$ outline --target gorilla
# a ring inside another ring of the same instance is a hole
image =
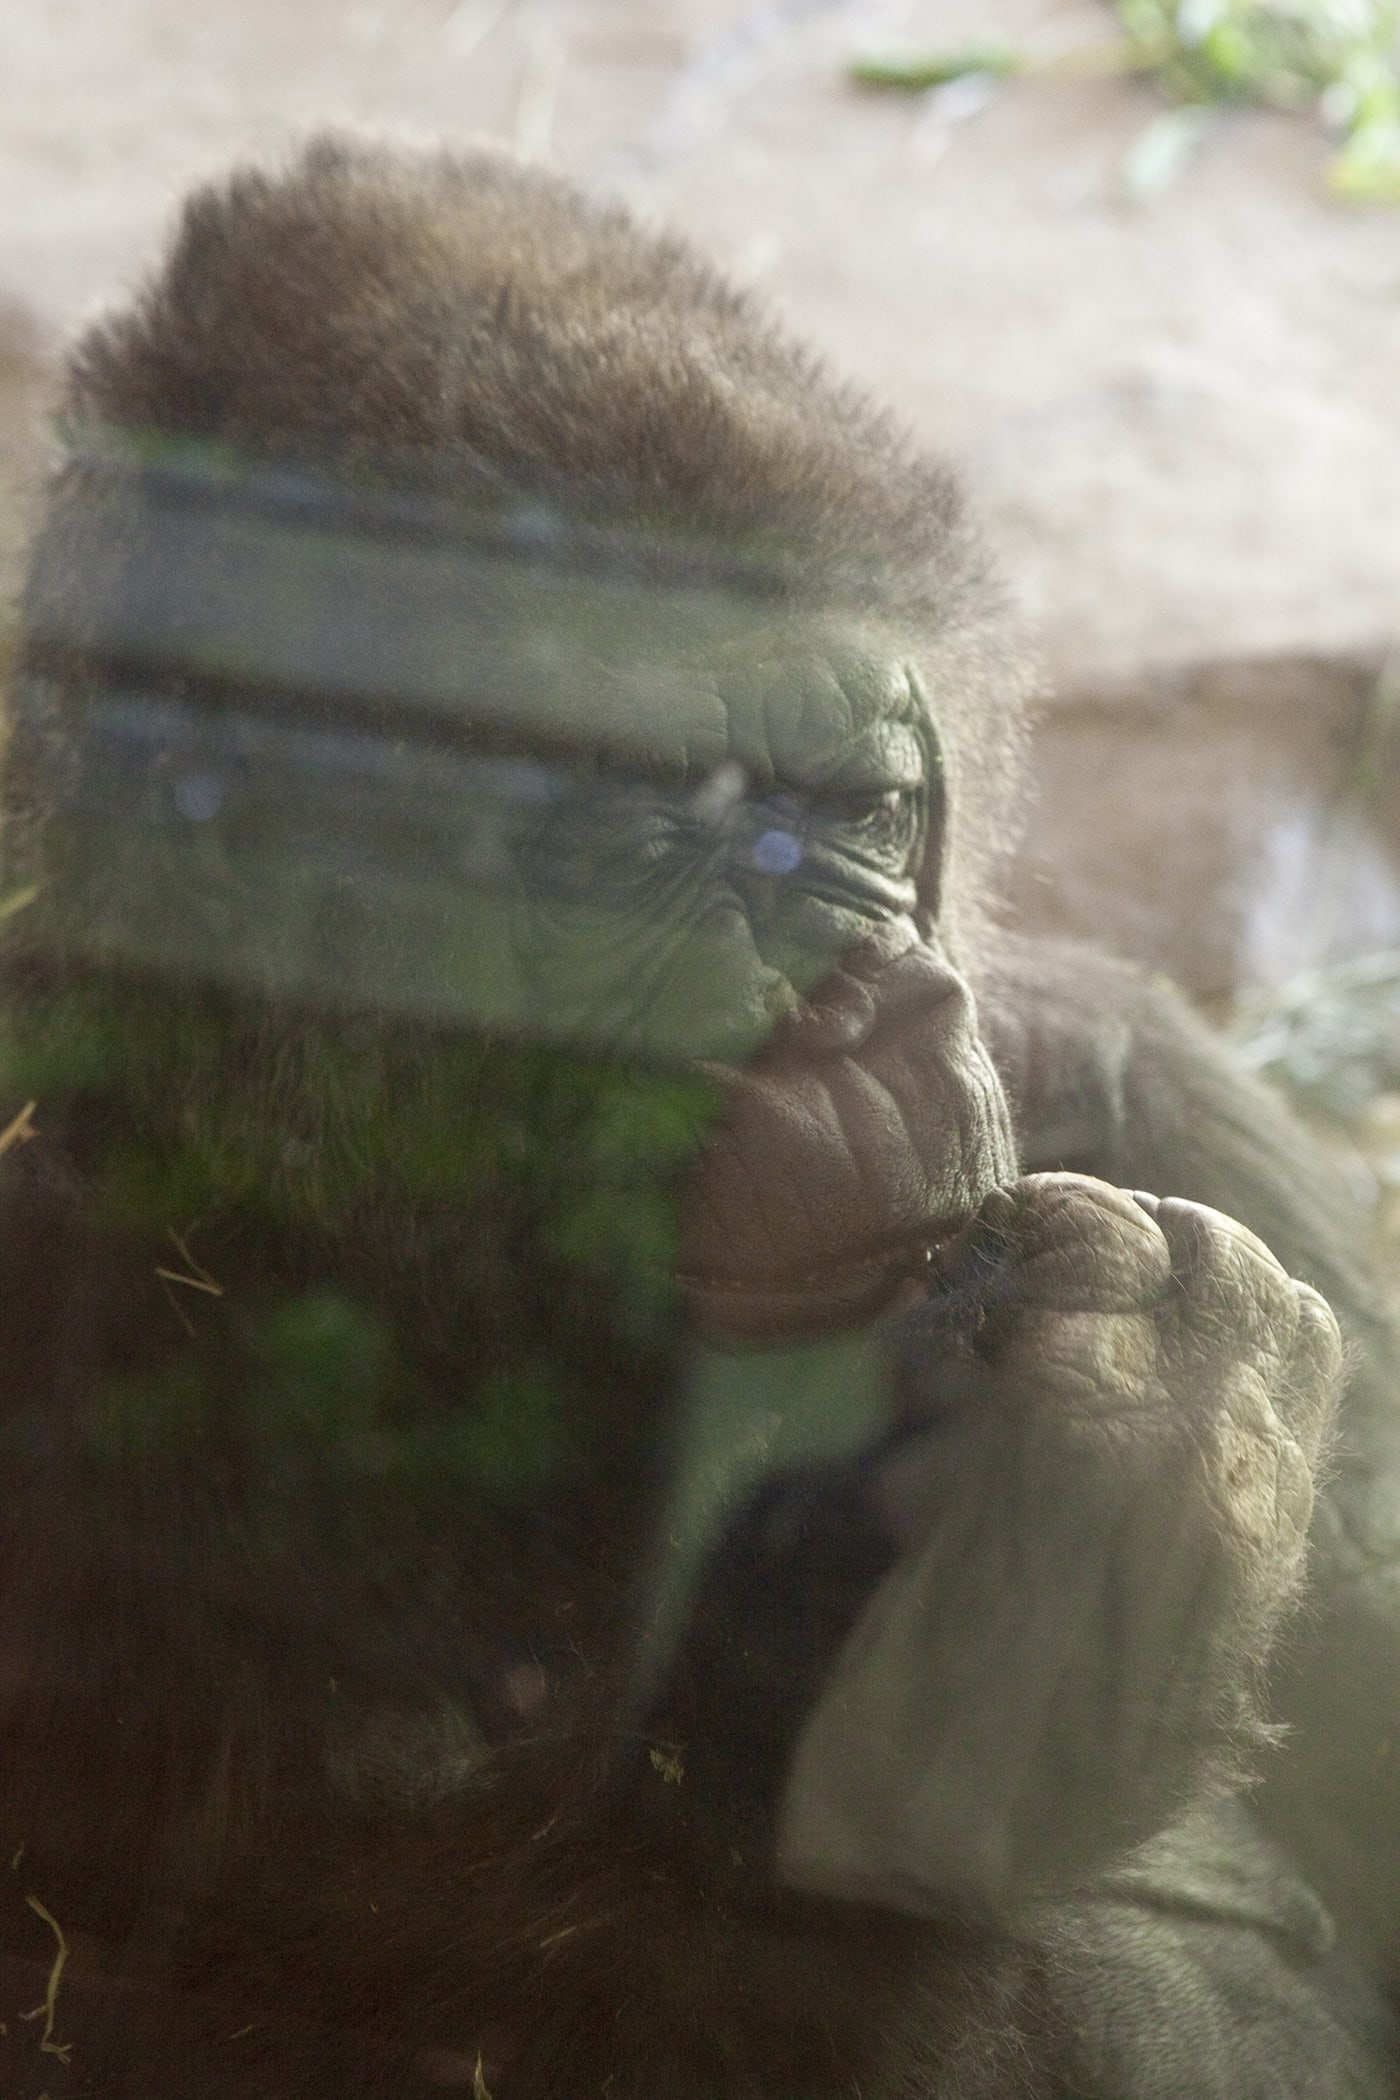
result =
[[[1028,674],[955,479],[684,246],[510,159],[330,140],[193,197],[162,271],[72,353],[58,462],[24,597],[0,778],[0,1362],[0,1855],[0,2064],[24,2100],[411,2100],[456,2089],[497,2100],[1374,2100],[1400,2092],[1388,1999],[1400,1933],[1396,1342],[1347,1197],[1307,1138],[1160,981],[1000,923],[997,875],[1014,835]]]

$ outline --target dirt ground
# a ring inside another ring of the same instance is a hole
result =
[[[966,88],[909,99],[858,89],[847,76],[852,52],[1012,36],[1043,55],[1104,38],[1114,22],[1095,0],[324,0],[0,0],[0,574],[13,578],[53,363],[64,336],[101,302],[138,282],[184,188],[241,156],[270,155],[326,122],[454,141],[484,134],[685,228],[966,469],[1054,683],[1018,888],[1019,905],[1047,923],[1106,935],[1207,993],[1400,940],[1400,783],[1389,660],[1400,630],[1400,211],[1347,211],[1325,199],[1325,139],[1307,118],[1246,112],[1219,124],[1179,179],[1148,205],[1127,202],[1123,158],[1162,105],[1149,82],[1108,78],[1015,82],[979,108]]]

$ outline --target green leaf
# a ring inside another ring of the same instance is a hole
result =
[[[1180,176],[1214,120],[1214,113],[1206,104],[1190,103],[1166,112],[1151,121],[1139,135],[1124,160],[1122,172],[1125,190],[1132,200],[1140,203],[1152,200]]]
[[[1400,120],[1379,121],[1359,125],[1330,164],[1327,179],[1330,192],[1344,203],[1360,205],[1400,205]]]
[[[990,44],[937,53],[870,55],[855,59],[850,68],[851,78],[863,85],[917,93],[972,75],[986,74],[1000,77],[1019,71],[1022,61],[1017,51],[1008,45]]]

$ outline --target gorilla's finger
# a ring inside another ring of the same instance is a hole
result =
[[[987,1196],[966,1229],[939,1262],[940,1280],[952,1287],[977,1285],[989,1307],[1072,1312],[1133,1312],[1160,1302],[1170,1285],[1171,1263],[1167,1246],[1153,1221],[1123,1192],[1085,1175],[1044,1174],[1026,1177]]]
[[[1290,1429],[1311,1464],[1315,1464],[1321,1452],[1345,1371],[1345,1350],[1338,1322],[1328,1302],[1312,1286],[1294,1281],[1293,1286],[1299,1317],[1293,1348],[1283,1373],[1282,1400]]]
[[[1172,1197],[1161,1202],[1156,1219],[1170,1252],[1176,1325],[1189,1355],[1205,1364],[1231,1358],[1252,1360],[1269,1367],[1281,1366],[1293,1349],[1300,1318],[1299,1301],[1292,1280],[1263,1242],[1239,1222],[1211,1208]]]

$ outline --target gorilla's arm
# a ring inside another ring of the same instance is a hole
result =
[[[190,2064],[213,2091],[295,2100],[350,2091],[407,2100],[470,2078],[480,2052],[489,2092],[551,2095],[560,2080],[623,2100],[836,2100],[853,2092],[934,2100],[1176,2100],[1183,2089],[1211,2100],[1381,2100],[1389,2076],[1326,1958],[1325,1929],[1285,1860],[1257,1847],[1242,1824],[1200,1822],[1125,1862],[1116,1852],[1190,1799],[1247,1714],[1257,1655],[1296,1578],[1308,1465],[1336,1376],[1335,1336],[1318,1303],[1233,1227],[1179,1203],[1137,1205],[1109,1189],[1052,1176],[988,1197],[948,1278],[964,1316],[944,1326],[928,1304],[906,1317],[900,1337],[908,1437],[870,1485],[902,1559],[814,1723],[788,1816],[822,1808],[812,1793],[843,1773],[830,1745],[856,1682],[855,1816],[903,1813],[921,1775],[892,1769],[925,1751],[936,1821],[910,1827],[898,1868],[927,1872],[945,1802],[961,1808],[973,1869],[1002,1846],[1027,1886],[1110,1853],[1096,1888],[979,1924],[951,1900],[920,1917],[769,1889],[750,1871],[731,1892],[694,1886],[668,1845],[611,1799],[577,1742],[529,1742],[428,1811],[302,1800],[244,1885],[220,1878],[182,1930],[170,1967],[191,1988],[166,2002],[159,1970],[125,2010],[78,1970],[65,1981],[63,2038],[90,2081],[114,2032],[106,2100],[167,2090]],[[679,1787],[641,1766],[661,1804],[689,1802],[700,1782],[698,1744]],[[17,1977],[14,2002],[39,2003],[41,1977]],[[981,1731],[977,1758],[959,1757],[959,1728]],[[777,1599],[760,1589],[751,1604],[761,1630]],[[737,1656],[745,1627],[730,1622],[724,1651]]]
[[[1331,1949],[1331,1927],[1284,1854],[1251,1829],[1248,1815],[1237,1806],[1200,1816],[1141,1853],[1118,1882],[1091,1899],[1056,1909],[1039,1920],[1032,1989],[1044,1996],[1040,2030],[1063,2038],[1064,2053],[1049,2077],[1054,2099],[1213,2100],[1391,2100],[1397,2070],[1383,2016]]]
[[[1288,1273],[1308,1279],[1331,1303],[1345,1329],[1368,1353],[1359,1377],[1393,1389],[1396,1340],[1384,1293],[1365,1256],[1365,1226],[1341,1177],[1274,1092],[1253,1078],[1168,981],[1093,948],[1000,930],[986,935],[975,978],[980,1026],[1009,1096],[1024,1172],[1071,1171],[1208,1205],[1238,1219],[1269,1246]]]
[[[1400,1732],[1400,1691],[1390,1656],[1395,1635],[1400,1493],[1400,1341],[1386,1291],[1366,1259],[1366,1227],[1339,1173],[1275,1094],[1248,1074],[1167,982],[1091,949],[1001,933],[990,946],[977,994],[981,1024],[1012,1101],[1023,1158],[1030,1169],[1066,1168],[1203,1202],[1238,1218],[1266,1242],[1286,1269],[1321,1290],[1336,1313],[1349,1348],[1347,1386],[1313,1522],[1312,1585],[1319,1601],[1290,1630],[1273,1670],[1273,1709],[1289,1724],[1286,1753],[1269,1762],[1259,1811],[1304,1862],[1340,1924],[1370,1946],[1382,1971],[1400,1955],[1400,1816],[1390,1772],[1391,1746]]]
[[[1340,1383],[1337,1327],[1317,1293],[1290,1280],[1259,1241],[1222,1215],[1176,1199],[1130,1196],[1087,1178],[1034,1175],[986,1198],[945,1267],[944,1287],[903,1320],[896,1337],[906,1431],[877,1465],[866,1492],[900,1546],[899,1558],[841,1651],[797,1747],[779,1838],[787,1875],[844,1895],[880,1892],[935,1911],[1012,1915],[1039,1892],[1078,1885],[1235,1775],[1257,1746],[1260,1663],[1301,1579],[1315,1464]]]

